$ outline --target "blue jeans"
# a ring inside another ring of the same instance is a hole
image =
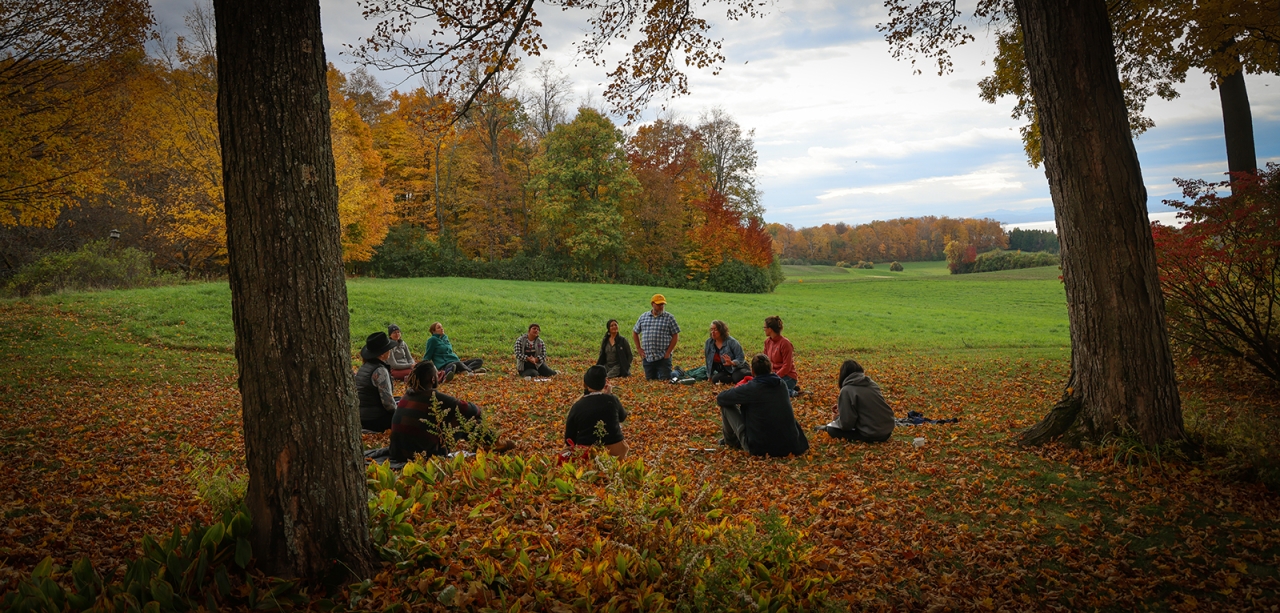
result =
[[[643,367],[646,379],[651,380],[666,380],[670,378],[672,367],[672,362],[670,358],[663,358],[651,362],[646,360],[641,363]]]
[[[797,380],[792,377],[788,376],[786,377],[781,377],[789,392],[794,391],[797,385]]]

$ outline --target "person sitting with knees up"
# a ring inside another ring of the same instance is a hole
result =
[[[392,381],[386,362],[396,344],[385,333],[377,332],[368,336],[365,344],[359,352],[364,364],[355,373],[355,383],[362,429],[375,432],[384,432],[390,428],[396,404],[393,394]]]
[[[404,381],[414,368],[416,362],[408,346],[402,338],[402,333],[399,327],[391,323],[388,327],[387,335],[396,345],[392,350],[387,363],[390,374],[393,379],[400,381]]]
[[[607,371],[603,366],[595,365],[588,368],[584,376],[584,396],[574,403],[567,416],[564,435],[566,441],[574,447],[602,445],[609,454],[619,459],[624,459],[630,450],[624,439],[620,423],[627,419],[627,413],[617,397],[612,394],[612,389],[607,380]],[[603,431],[602,437],[596,430]]]
[[[392,419],[389,448],[392,461],[407,461],[418,455],[447,455],[451,450],[452,440],[466,439],[467,434],[462,427],[463,420],[482,421],[482,409],[476,404],[436,391],[437,370],[432,362],[424,361],[416,366],[406,380],[407,393],[399,402]],[[497,442],[491,450],[501,453],[515,448],[514,442]]]
[[[709,332],[709,337],[704,346],[707,373],[711,383],[736,384],[750,374],[744,352],[739,342],[729,335],[727,324],[720,320],[712,320]]]
[[[442,322],[434,322],[429,329],[431,335],[426,344],[423,361],[431,361],[440,373],[439,377],[442,381],[451,380],[455,372],[462,371],[471,374],[480,374],[486,372],[482,367],[483,362],[481,358],[462,360],[454,351],[449,338],[445,333]]]
[[[607,331],[602,341],[597,364],[606,367],[608,378],[623,377],[629,377],[633,359],[630,345],[619,333],[619,324],[617,320],[611,318],[606,324]]]
[[[540,338],[540,326],[536,322],[529,326],[526,334],[520,335],[515,341],[513,350],[516,362],[516,371],[518,376],[529,377],[551,377],[558,374],[546,365],[546,355],[545,344]]]
[[[884,398],[878,385],[866,375],[862,366],[856,360],[850,359],[842,363],[838,376],[839,393],[837,406],[833,407],[837,417],[831,422],[820,428],[833,438],[866,442],[882,442],[889,439],[895,426],[895,418],[892,410]]]
[[[759,353],[752,360],[752,380],[718,394],[716,401],[721,410],[723,438],[720,443],[730,447],[743,449],[752,455],[781,457],[789,455],[801,455],[809,449],[809,443],[795,417],[786,385],[773,371],[769,357]]]
[[[782,380],[788,389],[790,396],[795,397],[801,393],[798,383],[797,374],[794,363],[794,350],[791,342],[782,335],[783,323],[781,318],[777,315],[767,317],[764,322],[764,329],[766,336],[762,352],[770,358],[775,372]]]

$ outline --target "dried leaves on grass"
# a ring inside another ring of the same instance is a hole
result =
[[[486,407],[486,416],[519,445],[515,459],[485,459],[491,466],[477,473],[477,460],[438,465],[437,499],[404,515],[408,537],[435,552],[385,571],[350,594],[378,606],[420,594],[414,609],[487,606],[501,592],[532,609],[551,607],[537,593],[574,607],[554,585],[601,605],[615,595],[635,607],[663,585],[668,606],[695,583],[644,577],[643,539],[662,536],[618,524],[619,507],[641,500],[643,487],[609,489],[624,471],[652,474],[648,495],[659,501],[677,485],[691,497],[720,490],[716,503],[698,502],[698,524],[758,530],[779,521],[800,540],[785,549],[797,553],[784,581],[793,589],[826,590],[830,601],[874,608],[1075,610],[1080,608],[1259,609],[1280,606],[1276,569],[1280,564],[1280,499],[1262,485],[1223,478],[1211,462],[1120,465],[1115,454],[1050,447],[1030,452],[1010,445],[1011,434],[1034,422],[1059,392],[1065,364],[992,351],[943,355],[874,353],[859,356],[900,415],[914,409],[936,418],[961,417],[959,425],[902,428],[884,445],[848,444],[811,431],[830,418],[838,356],[804,356],[800,347],[803,395],[794,406],[814,445],[806,457],[765,460],[718,448],[719,421],[710,385],[674,386],[632,378],[616,382],[615,392],[632,414],[623,428],[638,464],[585,466],[595,474],[560,475],[548,458],[561,449],[564,414],[581,392],[580,374],[588,362],[561,360],[553,365],[567,373],[544,383],[495,374],[457,378],[446,391]],[[82,555],[107,572],[137,553],[140,536],[211,518],[184,475],[190,468],[179,447],[184,441],[234,465],[242,453],[238,402],[229,355],[146,348],[116,332],[78,324],[72,313],[4,305],[6,325],[0,425],[0,512],[0,569],[6,590],[47,554],[65,566]],[[562,560],[557,581],[522,591],[522,574],[503,554],[509,547],[514,554]],[[1229,403],[1268,401],[1222,397],[1194,384],[1184,391],[1207,415]],[[608,581],[599,562],[631,569]],[[60,343],[87,341],[96,346],[59,353]],[[546,477],[578,482],[571,497]],[[536,474],[539,486],[520,486],[514,478]],[[385,436],[365,436],[368,446],[385,445]],[[916,435],[928,440],[919,450],[909,443]]]

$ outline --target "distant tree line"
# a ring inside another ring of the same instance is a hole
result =
[[[965,219],[927,216],[914,218],[903,218],[852,225],[843,222],[796,229],[790,225],[768,224],[768,230],[773,239],[773,248],[783,263],[834,265],[838,262],[936,261],[945,259],[946,246],[953,242],[974,247],[978,252],[1007,248],[1009,239],[998,221],[990,219]]]
[[[1008,232],[1008,249],[1027,252],[1046,252],[1055,254],[1059,252],[1059,244],[1057,234],[1051,231],[1043,230],[1028,230],[1015,228]]]

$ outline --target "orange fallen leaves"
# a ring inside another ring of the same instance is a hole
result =
[[[615,381],[615,391],[631,414],[623,427],[634,457],[691,496],[708,484],[734,503],[702,510],[701,531],[753,521],[769,513],[786,518],[811,549],[795,576],[828,578],[831,597],[862,608],[1070,610],[1085,608],[1253,609],[1279,606],[1280,500],[1263,486],[1224,479],[1204,465],[1117,466],[1108,455],[1051,447],[1029,452],[1011,445],[1011,434],[1035,422],[1060,394],[1066,364],[1009,357],[869,353],[860,356],[899,414],[915,409],[933,418],[961,417],[956,425],[901,428],[890,442],[877,445],[847,444],[811,431],[828,420],[836,397],[834,366],[839,356],[803,356],[798,364],[805,393],[795,403],[797,417],[810,433],[811,451],[803,457],[765,460],[718,448],[719,419],[710,385],[676,386],[634,379]],[[47,554],[64,566],[84,555],[106,573],[137,553],[139,538],[210,517],[183,476],[189,466],[178,450],[182,441],[233,461],[243,454],[231,356],[144,348],[117,379],[120,385],[63,372],[50,362],[30,359],[36,350],[12,332],[2,358],[9,363],[0,386],[5,411],[0,417],[0,513],[0,579],[5,590]],[[453,473],[460,495],[407,505],[406,515],[417,536],[439,550],[409,571],[391,566],[371,582],[370,602],[389,602],[410,592],[431,594],[432,607],[475,606],[489,596],[463,577],[505,577],[525,609],[556,610],[517,585],[534,564],[506,554],[512,542],[569,554],[555,569],[565,589],[587,597],[624,589],[630,602],[656,603],[660,590],[617,569],[635,555],[608,541],[617,517],[581,501],[609,494],[603,484],[580,484],[581,476],[543,483],[522,498],[510,495],[530,486],[504,480],[472,461]],[[555,365],[568,373],[545,383],[496,374],[457,378],[444,390],[481,405],[529,463],[560,451],[564,413],[581,392],[580,374],[589,362],[562,360]],[[72,323],[72,316],[47,309],[24,314],[2,306],[4,319],[47,335]],[[186,382],[129,387],[129,369],[157,372],[159,363]],[[109,341],[134,342],[107,329],[91,333]],[[367,435],[367,446],[385,445],[386,435]],[[423,529],[444,523],[448,533],[423,535]],[[927,438],[923,449],[909,444],[915,435]],[[1210,392],[1191,391],[1210,402],[1218,402]],[[450,555],[466,548],[468,564]]]

